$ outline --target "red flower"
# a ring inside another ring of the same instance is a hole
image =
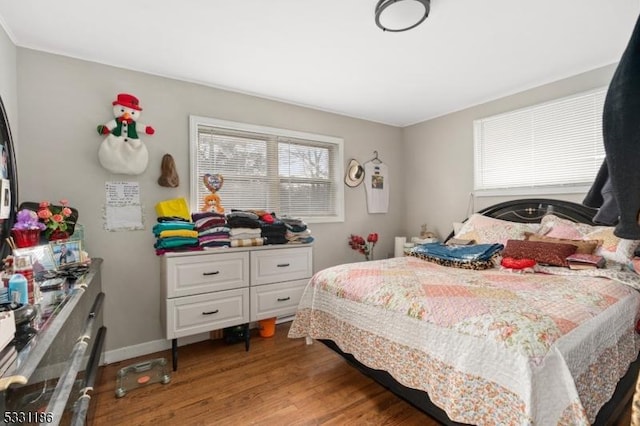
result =
[[[348,243],[350,247],[360,253],[365,255],[365,259],[369,260],[373,258],[373,249],[375,245],[378,240],[378,233],[370,233],[366,240],[362,237],[357,235],[351,234],[348,239]]]

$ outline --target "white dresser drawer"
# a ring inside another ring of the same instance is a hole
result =
[[[179,297],[249,286],[249,252],[237,252],[235,253],[224,253],[206,254],[195,256],[174,257],[164,258],[163,267],[166,283],[167,298]]]
[[[249,322],[249,288],[230,290],[207,294],[171,299],[167,299],[166,316],[167,314],[166,329],[167,338],[172,339]]]
[[[269,284],[251,287],[251,321],[274,317],[291,315],[295,314],[300,299],[309,279],[303,279],[284,283]]]
[[[312,252],[311,247],[299,247],[295,248],[280,249],[256,251],[251,253],[251,282],[252,286],[308,278],[312,277]]]

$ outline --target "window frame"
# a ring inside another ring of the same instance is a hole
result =
[[[479,127],[483,121],[504,117],[513,116],[528,111],[532,113],[537,109],[543,108],[550,105],[559,104],[569,100],[592,95],[602,95],[603,100],[607,90],[607,86],[584,91],[559,98],[502,113],[473,120],[473,192],[474,196],[482,197],[505,196],[533,196],[557,194],[574,194],[585,193],[591,188],[591,182],[564,184],[555,184],[524,186],[510,186],[491,188],[477,188],[478,165],[479,161],[477,154],[479,150],[478,145],[478,137]],[[604,157],[604,149],[602,144],[602,154],[601,158],[594,158],[597,165],[594,169],[593,180]],[[570,158],[569,154],[565,152],[566,159]]]
[[[283,139],[290,139],[336,145],[336,157],[330,175],[335,189],[334,193],[335,215],[331,216],[298,216],[307,223],[327,223],[344,222],[345,215],[344,187],[341,182],[344,172],[343,160],[344,156],[344,142],[342,138],[299,131],[232,121],[194,115],[190,115],[189,119],[190,181],[190,205],[193,211],[199,205],[198,188],[201,176],[197,176],[198,148],[198,126],[205,126],[243,132],[249,132],[268,135],[276,139],[276,145]],[[278,176],[276,181],[280,182],[284,179]]]

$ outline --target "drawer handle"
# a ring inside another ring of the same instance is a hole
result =
[[[212,272],[204,272],[203,275],[205,276],[216,275],[220,273],[220,271],[214,271]]]
[[[218,313],[219,311],[217,308],[215,311],[203,312],[202,311],[202,315],[210,315]]]
[[[290,266],[290,263],[284,263],[280,264],[277,264],[277,267],[286,267]]]
[[[287,298],[278,298],[277,301],[280,302],[287,301],[291,299],[290,297],[285,297]]]

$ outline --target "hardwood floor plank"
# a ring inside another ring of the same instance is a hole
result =
[[[120,368],[142,361],[164,357],[170,362],[171,354],[169,350],[101,367],[100,379],[93,396],[97,400],[94,424],[99,425],[270,425],[381,425],[415,425],[438,426],[439,423],[362,374],[335,353],[319,342],[307,346],[304,339],[288,339],[289,322],[277,326],[276,336],[263,339],[253,330],[250,352],[246,352],[242,343],[226,344],[221,340],[201,342],[179,348],[179,363],[177,372],[171,371],[171,383],[164,385],[158,383],[131,390],[122,398],[115,398],[116,374]],[[629,412],[616,426],[629,425],[630,407]]]

